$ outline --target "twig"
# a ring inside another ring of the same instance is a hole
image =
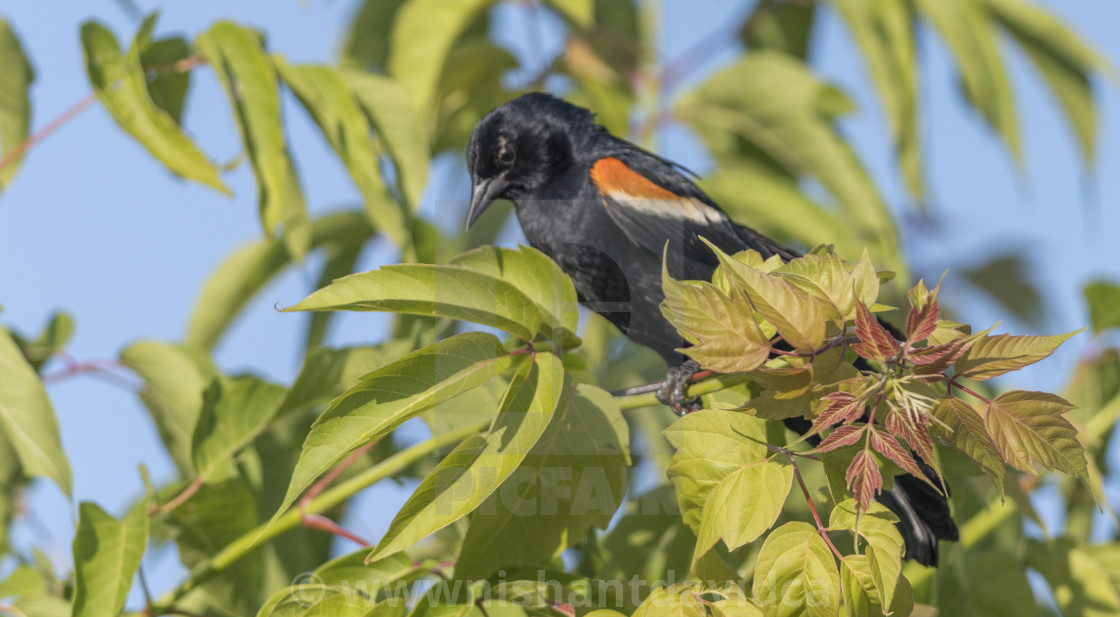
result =
[[[792,466],[794,475],[800,487],[808,505],[817,527],[818,533],[837,557],[843,562],[845,559],[844,555],[837,549],[827,533],[828,529],[823,523],[813,501],[810,493],[797,465],[795,458],[792,452],[786,452]]]
[[[380,441],[379,439],[364,445],[353,452],[313,485],[300,500],[298,506],[300,513],[300,522],[304,527],[321,530],[350,540],[362,546],[370,546],[370,542],[347,530],[337,523],[322,515],[307,511],[313,500],[342,474]]]
[[[948,387],[950,390],[955,387],[968,394],[980,400],[989,405],[991,404],[991,400],[979,394],[967,387],[956,382],[955,377],[948,380]]]
[[[200,489],[204,483],[205,479],[205,475],[199,475],[181,492],[175,497],[163,505],[153,510],[149,514],[157,513],[166,514],[172,511],[184,503]]]
[[[768,450],[775,453],[782,454],[792,457],[799,457],[815,461],[820,461],[819,456],[805,452],[803,452],[792,450],[772,444],[767,443],[766,445]]]
[[[396,454],[325,491],[306,506],[306,511],[312,513],[324,512],[341,504],[358,492],[406,468],[431,453],[454,444],[471,435],[479,432],[489,425],[488,419],[439,435]],[[297,509],[292,509],[279,516],[273,521],[268,521],[248,531],[228,544],[210,559],[197,565],[192,571],[189,578],[159,599],[153,607],[154,614],[167,614],[180,599],[203,583],[220,574],[257,548],[299,525],[301,512]]]
[[[29,149],[40,142],[79,114],[96,101],[95,95],[91,93],[65,111],[44,127],[24,140],[6,155],[0,158],[0,171],[22,158]]]
[[[750,376],[745,373],[719,375],[691,385],[685,395],[690,398],[729,388],[750,381]],[[656,397],[655,392],[646,392],[642,393],[614,395],[621,410],[626,410],[649,406],[655,406],[663,404]],[[655,391],[660,384],[656,384],[652,391]]]

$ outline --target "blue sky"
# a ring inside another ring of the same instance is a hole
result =
[[[209,189],[172,179],[96,105],[33,150],[9,191],[0,196],[0,318],[24,332],[37,332],[53,309],[64,308],[76,315],[77,329],[70,351],[77,359],[115,358],[122,347],[138,338],[181,339],[196,296],[213,267],[235,247],[260,237],[253,180],[243,164],[227,178],[237,197],[228,200]],[[1053,308],[1038,333],[1069,331],[1087,325],[1079,288],[1094,277],[1120,278],[1114,243],[1120,227],[1120,122],[1120,93],[1115,85],[1097,84],[1101,110],[1097,172],[1086,171],[1056,104],[1022,56],[1014,52],[1011,65],[1026,153],[1021,171],[981,121],[961,104],[955,74],[943,46],[931,31],[922,35],[927,176],[935,214],[944,232],[933,238],[906,237],[908,249],[918,270],[929,277],[1008,249],[1025,250]],[[146,464],[157,479],[169,479],[174,472],[134,394],[95,379],[77,377],[50,387],[75,475],[76,500],[95,499],[117,514],[141,491],[137,465]],[[40,127],[89,93],[77,34],[83,21],[95,16],[127,41],[139,24],[112,2],[12,2],[0,11],[16,26],[39,75],[33,91],[34,127]],[[223,17],[266,31],[270,48],[299,63],[332,60],[356,1],[243,0],[223,3],[167,3],[156,33],[195,35]],[[828,12],[815,55],[818,71],[850,92],[860,109],[842,124],[894,208],[910,215],[904,189],[893,164],[885,120],[848,33]],[[273,311],[274,303],[292,304],[307,292],[307,273],[295,271],[279,280],[255,303],[218,349],[218,364],[231,371],[248,369],[287,383],[296,374],[303,323],[299,317]],[[357,203],[357,191],[301,111],[289,99],[286,109],[291,139],[311,209],[318,213]],[[207,153],[221,161],[231,160],[241,149],[225,98],[209,70],[196,71],[185,123]],[[671,59],[744,11],[746,4],[713,0],[666,0],[662,54]],[[36,483],[29,504],[47,532],[28,522],[17,526],[18,546],[47,542],[49,552],[66,568],[75,510],[52,485]],[[1115,63],[1120,62],[1120,40],[1115,35],[1120,3],[1044,1]],[[437,160],[425,201],[427,208],[465,198],[468,188],[460,159]],[[1052,362],[1024,374],[1016,385],[1033,389],[1060,388],[1068,367],[1092,341],[1082,334]],[[377,538],[407,492],[387,490],[378,493],[378,507],[358,507],[353,527],[360,535]],[[525,8],[510,6],[497,11],[494,27],[500,39],[531,59],[535,50],[527,44]],[[1000,310],[951,281],[945,295],[966,320],[985,326],[1001,318]],[[686,131],[669,129],[660,141],[660,153],[701,171],[707,164],[699,145]],[[346,316],[331,342],[353,344],[377,338],[377,316]],[[156,592],[166,589],[179,573],[173,556],[148,556],[145,565]],[[734,50],[712,58],[685,82],[693,84]],[[555,50],[561,39],[548,27],[542,48]],[[372,268],[386,253],[374,251],[361,265]],[[1005,320],[1005,328],[1026,333],[1028,326]],[[155,2],[135,0],[144,11],[158,8]]]

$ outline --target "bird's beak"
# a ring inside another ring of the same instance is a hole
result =
[[[504,192],[510,183],[500,176],[478,180],[473,187],[471,200],[465,229],[469,230],[471,226],[487,207]]]

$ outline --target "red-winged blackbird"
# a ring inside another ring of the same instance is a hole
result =
[[[675,164],[611,134],[588,111],[547,94],[531,92],[494,109],[479,122],[470,139],[467,162],[474,183],[467,221],[468,228],[496,198],[513,201],[517,216],[529,244],[551,257],[574,282],[580,302],[606,317],[631,339],[656,351],[666,359],[671,369],[658,397],[680,412],[694,403],[684,400],[684,387],[698,366],[677,350],[688,345],[659,309],[664,297],[661,280],[663,254],[670,274],[676,279],[709,280],[719,261],[700,236],[729,254],[752,248],[766,258],[776,254],[787,261],[800,255],[752,229],[735,223]],[[929,566],[937,563],[937,540],[958,540],[958,531],[952,519],[946,497],[911,475],[896,476],[894,487],[878,498],[899,517],[907,557]],[[810,421],[797,419],[785,423],[804,435]]]

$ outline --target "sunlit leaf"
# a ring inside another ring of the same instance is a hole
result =
[[[341,278],[328,286],[315,292],[286,311],[320,311],[324,310],[379,311],[446,317],[495,327],[527,341],[533,340],[539,331],[541,316],[536,304],[513,285],[503,280],[462,267],[419,264],[398,264]]]
[[[920,201],[925,197],[920,140],[918,85],[918,64],[912,18],[908,4],[894,0],[830,0],[846,23],[861,51],[888,118],[899,163],[911,194]]]
[[[0,403],[0,428],[18,458],[25,475],[49,478],[69,497],[72,490],[72,476],[70,466],[62,446],[57,419],[49,398],[38,375],[27,361],[7,331],[0,328]]]
[[[758,420],[746,414],[718,409],[708,409],[686,415],[665,430],[665,436],[676,449],[667,475],[675,487],[683,519],[693,529],[698,531],[701,525],[703,508],[720,482],[741,467],[759,461],[767,455],[765,430]]]
[[[623,499],[626,467],[629,463],[629,435],[627,425],[613,398],[605,391],[589,385],[567,382],[550,424],[519,467],[479,508],[470,522],[456,566],[456,576],[466,579],[481,579],[501,568],[538,565],[546,562],[585,537],[592,526],[605,529]]]
[[[985,424],[995,444],[1006,461],[1019,470],[1029,472],[1033,470],[1033,463],[1037,462],[1048,469],[1065,472],[1088,483],[1088,472],[1084,449],[1078,441],[1076,430],[1065,415],[1073,406],[1057,395],[1042,392],[1010,391],[1001,394],[991,401],[986,414]]]
[[[142,556],[146,550],[149,526],[146,500],[141,500],[123,520],[116,520],[93,502],[83,502],[79,507],[79,524],[73,543],[75,581],[73,616],[78,617],[97,617],[120,614]]]
[[[888,614],[881,606],[881,597],[875,585],[868,559],[865,555],[848,555],[840,565],[841,573],[841,583],[846,611],[850,617],[883,617]],[[908,581],[904,578],[899,578],[889,613],[892,615],[911,615],[914,608],[913,591]]]
[[[34,72],[19,40],[8,21],[0,17],[0,68],[0,91],[6,94],[0,100],[0,160],[7,160],[14,150],[23,143],[28,136],[31,122],[31,109],[29,95],[29,89],[35,77]],[[21,156],[5,164],[4,168],[0,170],[0,189],[6,188],[14,176],[22,160]]]
[[[986,380],[1024,367],[1046,358],[1062,343],[1082,330],[1064,334],[1049,336],[1018,336],[1008,335],[986,336],[978,339],[971,346],[953,365],[957,376],[977,380]]]
[[[261,37],[258,33],[228,21],[219,21],[196,39],[196,46],[218,75],[235,111],[235,118],[257,182],[261,221],[265,232],[271,235],[283,230],[283,237],[289,253],[296,260],[302,260],[311,241],[308,220],[302,190],[287,148],[282,122],[278,79]]]
[[[386,435],[406,420],[439,403],[487,381],[511,366],[515,358],[504,349],[497,337],[484,333],[467,333],[453,337],[412,353],[363,377],[361,382],[334,400],[315,422],[305,442],[280,511],[284,510],[318,477],[339,463],[354,449]]]
[[[432,104],[438,81],[448,53],[457,37],[475,17],[496,0],[410,0],[397,12],[392,34],[389,61],[389,72],[399,79],[415,103],[425,109]]]
[[[791,487],[793,467],[784,461],[769,461],[765,459],[742,467],[719,482],[705,505],[693,560],[694,564],[721,539],[729,550],[733,550],[757,539],[774,525],[780,514]]]
[[[896,526],[898,518],[884,506],[875,502],[864,512],[857,511],[856,503],[851,499],[836,505],[830,517],[829,527],[850,529],[865,542],[864,552],[874,585],[880,599],[880,604],[893,605],[896,589],[899,585],[902,566],[902,558],[905,551],[902,537]]]
[[[372,70],[384,69],[388,60],[390,42],[393,26],[397,12],[407,0],[363,0],[360,8],[348,23],[349,27],[340,54],[340,63],[344,66]]]
[[[216,373],[215,367],[205,355],[190,348],[154,341],[140,341],[127,346],[120,354],[121,362],[139,375],[146,386],[138,393],[155,424],[161,440],[182,474],[191,477],[195,476],[191,453],[192,436],[203,404],[203,393]]]
[[[350,176],[362,195],[367,215],[375,226],[387,232],[400,247],[407,242],[406,218],[388,192],[381,177],[377,153],[373,149],[371,126],[342,74],[333,67],[321,65],[291,65],[282,56],[274,55],[273,62],[280,77],[296,96],[347,169]]]
[[[560,359],[550,353],[541,353],[533,361],[522,364],[512,381],[489,431],[467,438],[438,465],[421,484],[397,514],[369,559],[374,560],[411,546],[432,533],[468,514],[477,507],[507,479],[526,457],[545,431],[554,415],[563,390],[564,372]]]
[[[347,72],[345,76],[359,103],[377,132],[395,166],[398,184],[407,204],[415,211],[419,208],[421,198],[427,181],[429,164],[431,131],[400,82],[384,76],[367,73]]]
[[[229,189],[221,182],[218,169],[197,147],[179,126],[175,118],[155,104],[148,92],[146,76],[141,63],[141,52],[151,45],[151,38],[157,14],[153,14],[145,21],[126,55],[122,55],[116,38],[110,30],[95,22],[88,22],[82,25],[82,42],[88,76],[98,98],[120,127],[131,135],[172,172],[181,177],[197,181],[230,195]]]
[[[701,281],[696,283],[676,281],[664,270],[662,280],[665,300],[662,306],[663,314],[692,345],[688,349],[689,356],[706,368],[720,372],[750,371],[762,365],[769,357],[771,344],[755,320],[750,304],[744,300],[736,302],[713,284]]]
[[[580,343],[575,334],[578,325],[579,309],[577,294],[570,278],[548,257],[535,249],[522,246],[518,250],[486,246],[464,253],[454,258],[452,264],[466,267],[513,284],[535,303],[540,312],[543,324],[552,330],[544,335],[567,348],[573,348]]]
[[[804,615],[808,617],[834,617],[838,614],[841,594],[840,576],[832,553],[815,528],[805,522],[789,522],[771,532],[764,542],[756,563],[752,592],[753,599],[763,604],[766,617],[793,615]]]
[[[1108,69],[1108,62],[1081,37],[1053,14],[1037,5],[1019,0],[983,0],[992,15],[1012,36],[1016,42],[1026,53],[1059,101],[1080,144],[1082,155],[1088,163],[1094,161],[1097,130],[1096,114],[1090,77],[1093,72]]]
[[[1083,291],[1089,311],[1090,320],[1095,334],[1114,328],[1120,327],[1120,286],[1106,281],[1095,281],[1086,285]]]
[[[723,272],[735,289],[739,289],[746,295],[748,303],[740,302],[732,311],[743,312],[750,307],[776,328],[779,334],[793,347],[801,349],[817,349],[825,339],[826,307],[822,300],[808,294],[781,278],[759,270],[731,257],[709,244],[719,259]],[[738,315],[740,319],[753,322],[753,317]]]
[[[205,476],[224,463],[263,432],[276,413],[278,405],[285,392],[284,387],[250,376],[243,376],[231,379],[216,377],[205,390],[203,405],[192,436],[192,459],[198,475]]]
[[[974,461],[987,473],[992,477],[1002,494],[1004,477],[1006,472],[1004,463],[984,424],[984,420],[977,411],[961,399],[953,397],[945,397],[937,402],[930,412],[937,421],[930,425],[931,432],[962,452]]]
[[[982,3],[975,0],[915,0],[914,6],[937,30],[953,55],[960,74],[963,90],[967,99],[1003,139],[1017,160],[1021,160],[1022,155],[1018,122],[1009,75],[999,50],[996,27],[988,17]]]

